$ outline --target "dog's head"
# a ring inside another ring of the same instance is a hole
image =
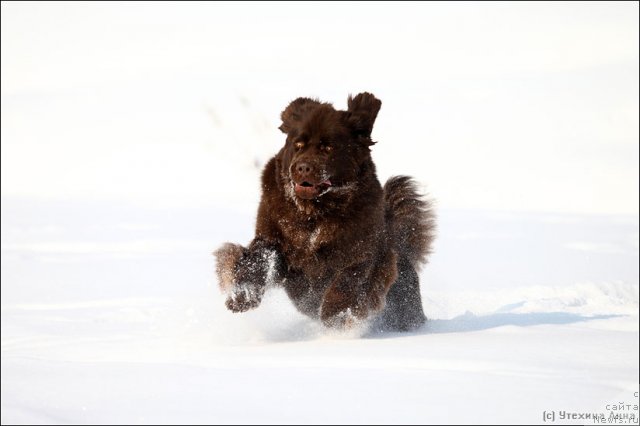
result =
[[[361,93],[354,97],[349,96],[347,111],[333,109],[333,105],[308,98],[299,98],[290,103],[281,115],[282,123],[280,130],[287,135],[286,142],[280,153],[279,170],[286,194],[300,207],[308,205],[310,201],[321,203],[323,198],[332,198],[335,202],[341,195],[345,196],[352,191],[356,191],[364,169],[372,168],[370,146],[374,144],[370,137],[374,122],[382,103],[370,93]]]

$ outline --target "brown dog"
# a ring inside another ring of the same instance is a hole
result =
[[[430,204],[417,193],[414,183],[407,177],[393,177],[381,188],[370,153],[372,128],[382,102],[369,93],[362,93],[353,98],[349,97],[347,111],[337,110],[330,104],[307,98],[297,98],[281,113],[282,123],[280,128],[287,136],[285,146],[266,164],[262,177],[262,196],[258,212],[255,237],[248,247],[227,243],[215,252],[220,288],[229,295],[225,305],[234,312],[243,312],[258,306],[268,285],[282,285],[299,311],[314,318],[320,318],[326,326],[342,327],[355,321],[376,317],[379,328],[390,330],[410,330],[424,323],[417,270],[426,260],[434,236],[435,220]]]

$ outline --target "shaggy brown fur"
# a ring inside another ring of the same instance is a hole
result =
[[[227,307],[234,312],[243,312],[258,306],[268,285],[282,285],[298,310],[312,317],[321,319],[326,326],[343,327],[359,320],[376,318],[381,329],[409,330],[422,324],[425,319],[421,303],[417,270],[426,260],[434,236],[435,220],[430,204],[419,195],[409,177],[393,177],[381,188],[370,153],[371,131],[382,103],[370,93],[362,93],[353,98],[349,97],[347,111],[337,110],[330,104],[307,98],[297,98],[281,113],[282,123],[280,128],[287,136],[285,146],[266,164],[262,177],[262,197],[258,212],[255,237],[248,247],[227,243],[215,252],[220,288],[228,294]]]

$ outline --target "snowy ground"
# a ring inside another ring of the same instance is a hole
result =
[[[638,218],[623,216],[535,215],[441,210],[440,235],[432,261],[422,275],[424,302],[430,321],[419,331],[407,334],[373,334],[364,329],[336,335],[297,313],[282,292],[274,291],[258,310],[240,316],[226,312],[213,280],[213,261],[209,254],[222,240],[247,241],[251,234],[253,211],[228,207],[158,208],[53,202],[34,205],[24,200],[2,200],[2,423],[436,423],[542,423],[544,412],[601,413],[610,416],[610,404],[637,404],[638,378]]]

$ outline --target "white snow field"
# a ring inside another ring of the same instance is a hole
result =
[[[637,404],[638,378],[638,283],[637,219],[625,217],[587,217],[440,211],[440,234],[432,261],[422,274],[424,305],[430,321],[416,333],[376,334],[363,329],[345,333],[331,332],[296,312],[282,291],[272,291],[258,309],[245,314],[227,313],[213,277],[213,258],[208,254],[223,240],[247,242],[252,228],[252,214],[223,207],[191,209],[147,209],[107,205],[83,206],[43,202],[36,207],[16,200],[2,200],[2,423],[477,423],[542,423],[544,412],[610,415],[609,404]],[[473,229],[482,229],[485,235],[473,234]]]
[[[372,2],[306,3],[76,3],[2,2],[1,27],[1,424],[319,424],[594,424],[638,424],[639,342],[638,99],[638,3],[397,3]],[[214,277],[213,250],[226,241],[248,244],[252,236],[259,194],[259,168],[282,146],[279,112],[297,96],[314,96],[345,109],[348,93],[372,92],[384,102],[373,132],[373,155],[381,181],[395,174],[413,175],[437,201],[438,235],[430,262],[421,273],[423,302],[429,322],[416,332],[377,334],[364,327],[339,334],[297,313],[282,291],[272,290],[258,309],[241,315],[226,311]]]

